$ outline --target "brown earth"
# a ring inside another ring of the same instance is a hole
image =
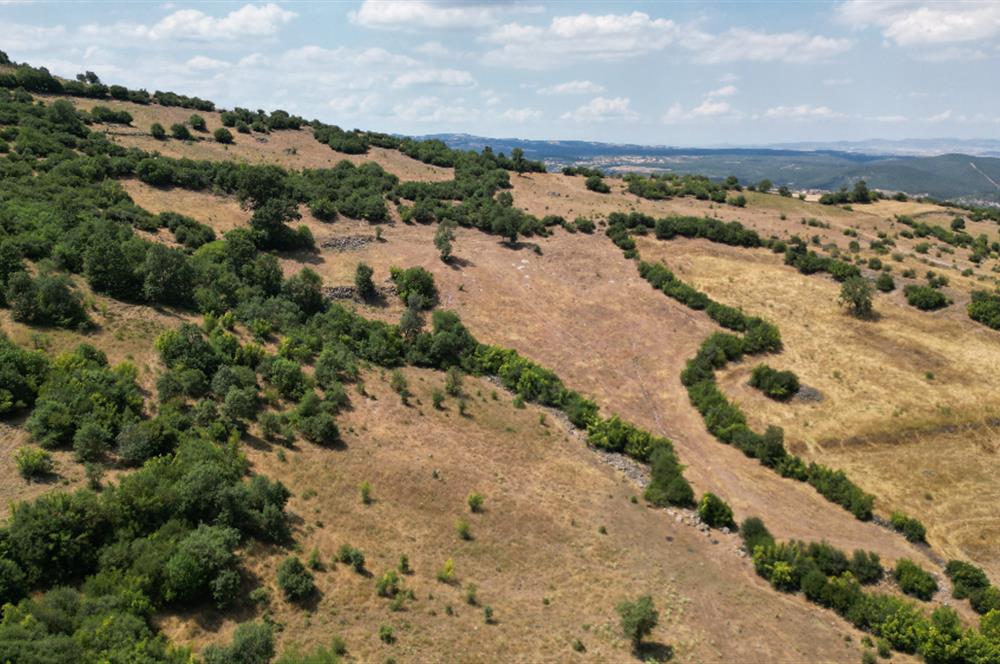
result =
[[[442,410],[432,408],[430,392],[443,386],[442,373],[408,368],[405,373],[416,397],[405,407],[376,371],[365,374],[367,398],[352,394],[353,410],[337,418],[347,441],[343,450],[328,450],[301,442],[281,460],[272,446],[252,441],[248,453],[255,470],[284,480],[296,494],[290,503],[303,559],[316,547],[326,565],[316,576],[320,595],[307,612],[285,602],[273,580],[285,551],[260,547],[247,553],[250,569],[272,593],[271,615],[284,626],[281,645],[323,646],[336,634],[345,639],[351,656],[362,662],[394,657],[403,661],[567,661],[630,661],[629,648],[618,635],[616,603],[648,592],[662,614],[649,642],[674,649],[674,661],[847,661],[857,659],[860,634],[832,614],[792,596],[775,593],[754,575],[750,561],[737,555],[737,537],[714,534],[708,537],[661,510],[630,501],[642,492],[592,452],[550,412],[530,406],[520,411],[509,404],[512,396],[485,380],[465,379],[469,415],[460,416],[455,399],[447,399]],[[202,613],[201,617],[166,617],[160,623],[172,640],[199,645],[229,639],[235,617]],[[414,574],[402,576],[402,585],[416,594],[398,613],[374,592],[377,576],[396,566],[401,554],[407,554]],[[370,577],[329,560],[343,543],[362,549]],[[436,574],[447,558],[454,559],[457,582],[451,586],[435,580]],[[473,490],[485,496],[485,512],[471,515],[465,500]],[[390,647],[379,642],[377,627],[382,624],[393,626],[398,641]],[[372,483],[373,505],[362,505],[357,486],[366,479]],[[459,518],[468,520],[474,540],[462,541],[454,532]],[[477,587],[477,606],[468,605],[464,595],[470,583]],[[484,624],[483,605],[493,607],[496,624]],[[580,638],[587,652],[576,656],[570,646]]]

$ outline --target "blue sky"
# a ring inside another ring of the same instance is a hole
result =
[[[492,136],[684,145],[759,144],[790,141],[936,137],[997,138],[1000,131],[1000,2],[662,2],[352,2],[53,3],[0,0],[0,47],[14,59],[44,65],[62,76],[93,69],[107,82],[199,95],[227,107],[278,108],[345,126],[413,134],[463,132]]]

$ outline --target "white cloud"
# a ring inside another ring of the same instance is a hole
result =
[[[467,108],[460,100],[443,100],[435,96],[424,96],[398,103],[393,108],[394,117],[406,122],[421,123],[463,124],[479,120],[479,110]]]
[[[332,99],[327,104],[339,117],[352,118],[364,115],[371,115],[377,109],[379,100],[376,94],[352,94]]]
[[[1000,36],[1000,4],[993,2],[926,2],[879,0],[849,0],[838,7],[838,15],[842,22],[860,28],[873,26],[881,29],[884,38],[900,46],[909,46],[943,44],[987,40]]]
[[[454,29],[484,27],[495,24],[502,13],[512,11],[522,11],[535,12],[541,10],[537,6],[517,4],[502,4],[444,2],[428,0],[365,0],[358,10],[349,12],[348,16],[352,23],[369,28],[408,29],[420,28],[431,29]]]
[[[706,94],[706,97],[710,98],[719,97],[725,97],[735,95],[738,91],[737,87],[732,85],[727,85],[711,91]]]
[[[830,78],[823,80],[823,85],[829,87],[840,87],[849,86],[853,84],[853,79],[849,77],[844,77],[840,78]]]
[[[230,64],[226,62],[208,57],[199,55],[189,59],[185,64],[190,69],[200,71],[210,71],[228,68]]]
[[[568,64],[575,61],[601,60],[612,61],[625,59],[660,50],[675,41],[681,34],[681,28],[672,20],[659,18],[655,19],[644,13],[636,11],[629,14],[594,15],[586,13],[573,16],[554,17],[547,27],[528,26],[512,23],[501,26],[485,37],[486,41],[496,44],[496,48],[485,55],[484,60],[490,64],[530,69],[539,69]]]
[[[5,21],[0,21],[0,48],[7,51],[38,50],[49,49],[66,39],[67,31],[61,24],[50,27],[45,27],[12,23]]]
[[[884,123],[890,123],[892,124],[905,122],[909,119],[905,116],[896,114],[897,115],[881,115],[874,118],[877,122]]]
[[[931,123],[938,123],[945,122],[953,118],[953,111],[949,109],[934,115],[925,118],[925,121]]]
[[[122,22],[111,24],[100,24],[94,23],[83,25],[79,31],[81,36],[87,39],[101,39],[119,43],[123,40],[150,42],[171,40],[232,41],[245,38],[269,36],[275,34],[281,26],[291,21],[297,14],[272,3],[261,5],[248,4],[222,17],[214,17],[195,9],[183,9],[172,13],[152,25],[138,23]]]
[[[669,19],[651,17],[646,13],[635,11],[629,14],[592,15],[587,13],[571,16],[554,17],[547,27],[510,23],[499,26],[483,39],[499,46],[484,55],[484,61],[490,64],[530,69],[551,68],[588,60],[615,61],[661,51],[670,46],[677,46],[692,53],[695,61],[709,64],[746,61],[807,63],[827,60],[852,48],[851,39],[833,38],[802,32],[769,33],[740,28],[734,28],[715,35],[692,26],[682,26]]]
[[[739,119],[742,115],[739,111],[733,109],[729,103],[711,98],[706,98],[702,103],[688,110],[684,109],[682,105],[678,103],[673,104],[661,118],[661,122],[665,124],[677,124],[704,119],[729,120]]]
[[[916,51],[912,54],[914,59],[926,62],[944,62],[981,60],[989,57],[987,53],[980,49],[955,46],[949,46],[943,48],[927,50],[923,49]]]
[[[392,84],[393,89],[403,89],[415,86],[428,85],[435,85],[453,87],[465,87],[474,86],[476,82],[472,75],[467,71],[452,69],[419,69],[408,71],[396,77]]]
[[[509,108],[500,116],[504,119],[517,123],[523,123],[531,121],[536,121],[542,118],[542,111],[529,108]]]
[[[603,92],[606,89],[600,85],[587,80],[574,80],[567,82],[537,89],[537,93],[543,95],[561,95],[584,94],[595,94]]]
[[[834,119],[843,117],[843,114],[836,112],[825,106],[814,106],[805,104],[790,106],[778,106],[767,109],[764,114],[765,118],[773,119],[798,120]]]
[[[572,120],[583,123],[598,122],[609,120],[635,121],[639,116],[630,107],[630,99],[623,97],[609,98],[598,97],[570,112],[564,113],[560,118],[564,120]]]
[[[450,55],[451,51],[438,41],[428,41],[417,46],[414,50],[423,55],[439,57],[444,57]]]
[[[684,45],[695,52],[696,61],[709,64],[746,61],[771,62],[808,63],[827,60],[850,49],[852,45],[851,39],[833,38],[801,32],[768,33],[742,28],[733,28],[717,35],[697,32],[687,34]]]
[[[493,106],[498,105],[501,101],[501,95],[492,89],[485,89],[480,91],[480,96],[485,104],[488,106]]]

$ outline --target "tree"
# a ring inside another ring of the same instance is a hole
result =
[[[286,599],[292,602],[300,602],[311,596],[315,590],[315,584],[313,575],[297,557],[289,556],[283,560],[278,569],[277,576],[277,583]]]
[[[201,116],[197,114],[192,114],[189,118],[188,122],[192,128],[198,131],[206,131],[206,127],[207,127],[205,119]]]
[[[214,131],[213,135],[215,140],[219,143],[226,144],[232,144],[234,140],[232,133],[224,127],[220,127]]]
[[[757,190],[762,193],[769,193],[772,188],[773,188],[773,184],[770,180],[765,178],[766,179],[761,180],[757,186]]]
[[[632,602],[624,601],[615,608],[620,617],[620,624],[625,637],[629,639],[634,649],[638,650],[644,637],[651,633],[658,622],[658,612],[655,608],[651,596],[645,595]]]
[[[314,271],[308,268],[303,268],[300,272],[286,280],[282,288],[283,295],[296,304],[308,316],[323,310],[325,301],[322,290],[322,278]]]
[[[374,271],[370,266],[364,263],[358,263],[355,272],[354,283],[357,294],[359,298],[366,301],[374,297],[376,293],[376,288],[372,278]]]
[[[859,318],[866,318],[872,315],[873,309],[872,300],[874,291],[871,281],[863,277],[856,276],[847,278],[842,285],[838,302],[843,306],[846,306],[852,315]]]
[[[176,123],[172,125],[170,129],[172,137],[178,140],[192,140],[192,135],[186,126],[180,123]]]
[[[440,223],[435,234],[434,243],[439,252],[440,258],[445,263],[449,262],[452,255],[452,244],[455,239],[455,234],[454,229],[455,223],[451,221],[446,221]]]
[[[169,248],[159,244],[153,244],[147,252],[141,270],[144,275],[142,290],[144,298],[153,302],[177,305],[189,304],[193,289],[195,274],[184,253],[177,249]]]
[[[895,283],[892,275],[887,272],[881,272],[876,279],[875,286],[880,292],[892,292],[895,288]]]
[[[871,203],[874,197],[872,193],[868,188],[866,182],[863,180],[858,180],[854,186],[850,198],[851,202],[856,203]]]
[[[587,177],[585,181],[585,185],[588,190],[604,194],[610,193],[610,188],[600,175],[595,174]]]
[[[519,211],[511,207],[501,205],[494,208],[493,216],[490,227],[492,232],[505,238],[509,245],[515,245],[517,241],[517,236],[522,232],[524,225],[524,221]]]
[[[268,623],[241,623],[235,630],[232,643],[227,646],[211,645],[204,650],[204,664],[268,664],[273,659],[275,652],[273,629]]]
[[[732,510],[726,502],[711,492],[706,492],[700,500],[697,508],[698,514],[702,521],[711,527],[715,528],[728,527],[734,527],[733,515]]]

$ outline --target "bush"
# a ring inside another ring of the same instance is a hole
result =
[[[932,575],[924,570],[911,560],[904,558],[898,560],[893,572],[893,576],[900,588],[904,593],[928,602],[938,590],[938,586]]]
[[[750,385],[762,391],[767,396],[776,400],[786,400],[797,394],[800,388],[800,384],[797,375],[790,371],[778,371],[766,365],[762,364],[754,368],[751,375]]]
[[[360,573],[364,571],[365,563],[365,556],[361,550],[346,544],[340,547],[337,556],[337,561],[341,563],[350,565],[356,572]]]
[[[848,564],[848,568],[860,584],[871,584],[879,582],[882,578],[884,573],[878,554],[874,552],[867,552],[859,549],[855,550]]]
[[[960,599],[968,597],[974,593],[979,592],[989,587],[990,583],[984,571],[980,568],[967,562],[956,560],[949,560],[945,568],[945,573],[953,583],[953,597]]]
[[[231,144],[234,142],[234,138],[231,132],[224,127],[220,127],[213,132],[213,136],[216,142],[223,144]]]
[[[638,650],[643,638],[652,632],[658,621],[658,612],[654,606],[651,596],[647,595],[639,598],[634,602],[623,601],[615,608],[620,618],[620,626],[625,637],[631,642],[633,649]]]
[[[872,303],[873,289],[871,281],[859,276],[853,276],[844,280],[841,289],[839,299],[840,304],[846,307],[853,316],[863,318],[871,316],[873,309]]]
[[[925,538],[926,532],[924,525],[918,519],[907,516],[900,512],[892,512],[890,519],[890,524],[894,530],[903,534],[906,539],[911,542],[926,542]]]
[[[477,492],[473,492],[468,497],[467,501],[471,512],[476,513],[480,513],[483,511],[484,497]]]
[[[422,267],[412,267],[404,270],[394,266],[390,270],[390,276],[396,286],[398,294],[402,301],[409,306],[414,301],[419,309],[430,309],[438,302],[438,293],[432,274]]]
[[[711,527],[715,528],[730,527],[734,527],[733,515],[732,510],[726,502],[711,492],[706,492],[700,500],[697,508],[698,514],[702,521]]]
[[[165,140],[167,136],[166,131],[163,126],[159,123],[153,123],[150,128],[150,132],[153,138],[157,140]]]
[[[224,608],[233,601],[239,581],[238,576],[231,582],[235,573],[236,556],[233,550],[240,541],[240,533],[232,528],[203,524],[181,540],[163,568],[163,578],[164,596],[167,601],[188,604],[203,601],[211,596],[219,608]]]
[[[201,115],[194,114],[189,117],[188,123],[194,130],[203,132],[206,131],[207,126],[205,120]]]
[[[174,123],[170,129],[172,138],[179,140],[192,140],[192,135],[186,126],[180,123]]]
[[[904,294],[909,304],[921,310],[926,311],[937,310],[945,307],[949,305],[950,301],[944,294],[937,290],[928,286],[911,284],[904,287]]]
[[[227,646],[209,645],[203,653],[205,664],[268,664],[274,656],[275,650],[273,627],[267,623],[244,623],[237,626],[231,644]]]
[[[978,290],[972,292],[970,304],[967,309],[969,317],[973,320],[983,324],[995,330],[1000,330],[1000,293],[993,293]]]
[[[394,570],[388,570],[380,577],[376,583],[376,589],[378,596],[383,597],[392,598],[396,596],[400,589],[400,579],[398,573]]]
[[[754,517],[750,517],[743,521],[740,527],[740,535],[748,552],[752,553],[757,546],[770,546],[774,544],[775,540],[760,518]]]
[[[595,175],[591,175],[586,178],[585,185],[588,190],[604,194],[610,193],[610,187],[603,179],[601,175]]]
[[[875,280],[875,288],[881,292],[892,292],[895,288],[895,283],[892,275],[886,272],[881,272]]]
[[[300,602],[310,597],[315,591],[314,576],[297,557],[289,556],[283,560],[278,569],[277,576],[277,583],[285,598],[292,602]]]
[[[368,300],[374,297],[377,291],[374,283],[372,279],[373,269],[368,265],[364,263],[358,263],[355,272],[354,282],[356,291],[359,297],[363,300]]]
[[[15,461],[19,473],[25,480],[30,480],[45,476],[52,472],[54,464],[51,454],[47,451],[36,447],[26,446],[18,448],[14,455]]]

